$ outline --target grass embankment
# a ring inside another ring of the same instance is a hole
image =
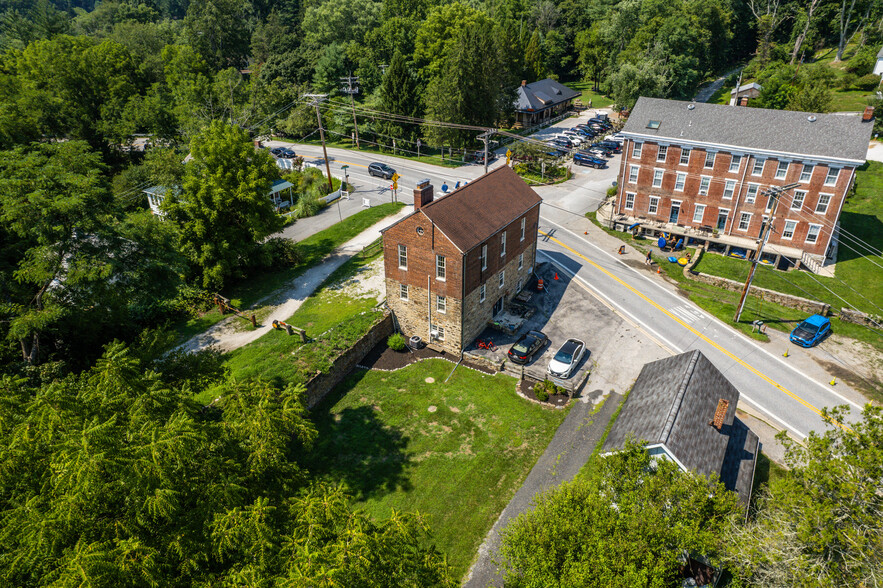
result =
[[[464,575],[485,536],[543,451],[566,416],[566,410],[550,410],[528,402],[515,394],[516,380],[503,374],[489,376],[460,366],[446,382],[454,366],[445,360],[423,361],[394,372],[356,370],[314,414],[319,434],[309,471],[336,482],[343,482],[371,516],[387,517],[393,509],[426,513],[438,547],[447,555],[457,577]]]
[[[361,211],[338,223],[299,242],[298,246],[302,259],[297,265],[276,271],[263,272],[232,286],[227,294],[232,300],[234,306],[243,309],[251,309],[254,304],[285,286],[307,269],[320,261],[336,248],[384,218],[398,212],[404,205],[400,203],[387,203]],[[215,309],[178,325],[174,328],[179,334],[181,340],[186,340],[226,318]]]
[[[582,92],[581,101],[584,106],[588,107],[591,102],[591,108],[605,108],[610,107],[613,103],[613,99],[593,90],[593,82],[569,82],[564,85],[570,88]]]
[[[442,158],[441,149],[429,147],[422,145],[420,149],[420,154],[418,158],[416,145],[402,141],[397,141],[397,147],[394,152],[391,146],[381,146],[361,139],[358,150],[353,142],[348,138],[326,136],[326,146],[357,151],[365,153],[374,153],[384,156],[423,162],[435,165],[452,168],[458,168],[469,163],[462,161],[462,151],[453,150],[453,155],[449,157],[449,151],[445,148],[445,156]],[[319,139],[311,138],[298,140],[275,137],[273,139],[294,144],[300,143],[304,144],[319,145],[323,144]]]

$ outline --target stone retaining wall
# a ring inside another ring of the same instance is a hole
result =
[[[840,319],[843,321],[875,328],[879,328],[882,326],[880,317],[875,317],[866,313],[846,308],[841,308],[840,315]]]
[[[306,383],[305,403],[310,410],[321,402],[329,392],[345,378],[369,352],[376,345],[391,335],[394,331],[392,316],[388,311],[381,320],[369,329],[369,331],[333,361],[330,370],[316,375]]]

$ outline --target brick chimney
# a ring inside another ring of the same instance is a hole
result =
[[[873,106],[867,106],[864,110],[862,117],[862,121],[865,122],[872,121],[874,117],[874,110],[875,110]]]
[[[417,210],[433,201],[434,193],[433,195],[434,189],[429,179],[424,179],[417,182],[417,186],[414,190],[414,208]]]
[[[521,86],[523,87],[526,86],[527,82],[526,80],[522,80],[521,82]]]
[[[725,399],[719,399],[719,401],[713,419],[709,424],[719,431],[720,431],[724,423],[729,404],[729,401]]]

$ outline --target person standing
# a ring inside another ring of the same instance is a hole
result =
[[[651,251],[648,250],[645,259],[645,264],[648,265],[652,265],[652,260]]]

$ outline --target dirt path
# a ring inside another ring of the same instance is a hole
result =
[[[726,72],[714,81],[707,85],[700,88],[694,98],[694,101],[699,102],[707,102],[715,92],[721,88],[728,77],[738,72],[743,66],[739,66]]]
[[[406,208],[395,215],[381,220],[350,240],[341,245],[319,263],[295,278],[287,289],[275,292],[258,302],[254,306],[264,305],[264,314],[269,310],[268,316],[262,316],[257,329],[247,330],[243,319],[234,316],[216,324],[206,331],[193,337],[179,347],[190,353],[212,347],[224,352],[229,352],[256,340],[271,330],[273,320],[286,321],[301,305],[332,273],[365,247],[380,237],[380,230],[411,213],[411,208]]]

